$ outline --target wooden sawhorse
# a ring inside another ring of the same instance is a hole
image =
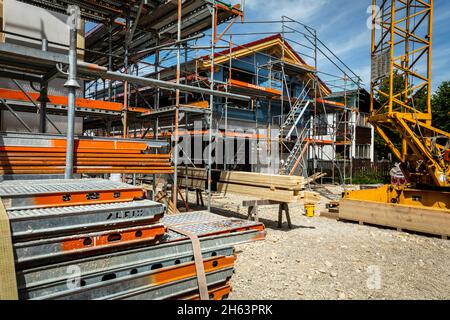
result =
[[[269,200],[250,200],[246,201],[243,201],[242,205],[248,208],[248,220],[253,220],[259,222],[258,213],[258,206],[271,205],[279,205],[278,220],[278,228],[282,228],[282,215],[284,210],[289,228],[292,229],[292,226],[290,216],[288,203],[284,202]]]
[[[196,202],[197,206],[201,204],[202,207],[205,207],[203,198],[202,194],[202,190],[198,189],[195,189],[196,193]]]

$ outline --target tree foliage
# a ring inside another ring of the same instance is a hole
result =
[[[449,116],[450,108],[450,81],[445,81],[441,83],[441,84],[433,95],[432,102],[433,126],[446,132],[450,132],[450,114]]]
[[[450,81],[445,81],[440,84],[437,90],[432,96],[432,104],[433,126],[446,132],[450,132],[450,118],[449,114],[450,110]],[[387,158],[389,153],[391,153],[384,140],[376,132],[375,137],[375,151],[379,159],[380,158]],[[413,99],[409,103],[413,105],[418,111],[425,111],[427,106],[426,97],[426,90],[420,90],[415,95]],[[404,87],[404,77],[400,74],[396,73],[394,76],[394,93],[400,93]],[[400,138],[399,133],[386,129],[385,132],[394,144],[398,147],[400,146]],[[375,97],[383,106],[387,101],[387,97],[380,95]],[[389,91],[388,84],[385,84],[380,87],[382,91],[387,92]]]

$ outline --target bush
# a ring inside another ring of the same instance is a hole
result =
[[[364,172],[366,173],[361,173],[354,176],[352,180],[353,184],[385,184],[390,183],[390,177],[384,175],[378,172]]]

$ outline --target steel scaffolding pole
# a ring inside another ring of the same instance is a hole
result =
[[[79,16],[80,12],[78,7],[74,6],[69,6],[68,10],[71,14],[72,22],[70,26],[70,38],[69,61],[69,68],[68,79],[64,86],[68,88],[68,104],[67,127],[66,154],[65,179],[71,179],[73,176],[73,164],[74,142],[75,111],[76,90],[80,87],[76,79],[77,77],[77,24],[79,20]]]
[[[177,209],[177,205],[178,195],[177,191],[178,185],[178,149],[178,142],[179,138],[178,127],[179,116],[180,98],[180,90],[176,88],[175,125],[173,154],[174,158],[174,172],[173,181],[172,200],[175,212]],[[182,0],[178,0],[177,37],[177,55],[176,78],[176,84],[179,85],[180,83],[180,52],[181,30]]]
[[[42,133],[46,133],[46,112],[47,104],[48,82],[44,80],[43,79],[40,83],[40,113],[39,132]],[[42,38],[42,50],[44,51],[48,51],[48,40],[44,38],[43,40]]]
[[[213,108],[214,100],[214,95],[210,95],[210,112],[209,119],[208,142],[209,140],[208,149],[208,181],[207,179],[208,185],[208,203],[207,210],[211,212],[211,184],[212,180],[211,176],[212,172],[212,137],[213,118],[214,106]],[[210,90],[214,93],[214,64],[215,46],[216,24],[216,18],[215,16],[216,12],[216,8],[213,4],[210,8],[212,18],[211,41],[211,48],[210,79]]]

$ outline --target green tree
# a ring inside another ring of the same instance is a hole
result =
[[[437,91],[433,94],[432,99],[433,126],[446,132],[450,132],[450,118],[449,114],[450,110],[450,81],[445,81],[440,84]],[[417,92],[410,103],[419,111],[425,111],[427,103],[426,100],[426,90],[422,89]],[[375,151],[379,158],[387,158],[387,154],[391,153],[384,140],[377,133],[375,136]],[[394,76],[394,93],[398,93],[402,91],[404,87],[404,79],[403,75],[396,73]],[[385,128],[385,132],[398,148],[400,145],[400,137],[398,132],[395,132]],[[387,97],[379,95],[375,98],[382,104],[387,103]],[[389,92],[388,84],[383,84],[380,89],[385,92]]]
[[[388,159],[388,154],[392,153],[390,149],[387,145],[383,138],[382,138],[375,132],[374,143],[375,153],[379,160],[380,158]],[[394,75],[394,94],[402,92],[404,85],[404,79],[402,75],[396,72]],[[400,146],[400,139],[399,134],[393,131],[388,128],[383,128],[383,130],[389,138],[396,146]],[[388,102],[388,98],[383,95],[379,94],[374,97],[382,106]],[[389,92],[389,83],[385,82],[384,84],[380,86],[380,91],[385,92]]]
[[[450,118],[449,114],[450,110],[450,81],[443,81],[440,85],[435,93],[433,94],[432,99],[433,126],[446,132],[450,132]]]

